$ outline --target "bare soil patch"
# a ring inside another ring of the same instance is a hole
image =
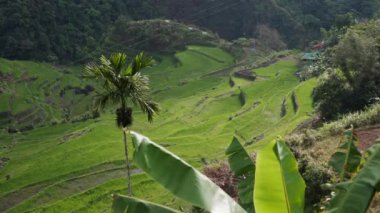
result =
[[[371,147],[376,141],[376,140],[380,138],[380,127],[372,127],[370,128],[358,129],[354,131],[354,133],[358,139],[359,141],[358,147],[360,151],[364,151]]]

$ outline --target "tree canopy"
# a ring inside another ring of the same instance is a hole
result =
[[[304,1],[290,0],[283,1],[275,0],[269,1],[253,0],[247,1],[243,0],[239,1],[223,0],[218,1],[210,0],[162,0],[159,5],[153,0],[100,0],[88,1],[80,0],[76,1],[62,0],[45,1],[41,0],[16,0],[12,1],[0,0],[0,42],[3,48],[0,49],[0,57],[12,59],[30,59],[42,61],[63,62],[83,62],[92,57],[98,57],[100,48],[105,41],[108,34],[117,19],[122,15],[128,21],[160,18],[165,19],[170,19],[207,28],[224,38],[230,40],[242,37],[259,37],[261,26],[276,30],[289,47],[302,47],[309,41],[319,38],[321,28],[329,29],[336,19],[349,12],[356,18],[370,18],[380,10],[380,0],[308,0]]]
[[[314,102],[317,106],[323,117],[327,119],[333,119],[342,114],[354,111],[360,110],[377,100],[380,96],[380,21],[372,21],[370,22],[356,25],[350,28],[340,41],[331,51],[331,64],[322,77],[314,92]]]

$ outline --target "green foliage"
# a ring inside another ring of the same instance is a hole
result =
[[[294,74],[298,69],[293,60],[282,60],[267,67],[261,68],[258,73],[267,77],[256,82],[249,82],[235,78],[236,85],[241,87],[247,95],[247,104],[242,108],[237,97],[230,94],[234,91],[228,84],[228,77],[206,75],[233,65],[233,57],[219,48],[195,46],[191,46],[187,48],[199,50],[197,52],[186,50],[174,54],[181,63],[175,64],[170,56],[159,55],[159,64],[153,68],[144,70],[142,74],[149,75],[153,98],[159,100],[163,109],[152,124],[148,125],[143,114],[138,108],[134,108],[134,130],[147,133],[152,138],[198,168],[202,166],[200,159],[205,157],[208,161],[223,158],[225,149],[231,141],[227,140],[237,130],[247,140],[257,136],[261,139],[257,145],[270,141],[277,136],[289,132],[307,119],[312,111],[310,95],[316,81],[312,79],[301,83]],[[10,158],[10,163],[0,171],[0,199],[7,199],[10,192],[15,191],[22,192],[26,186],[47,182],[53,184],[66,181],[67,176],[76,177],[86,173],[88,168],[94,172],[103,171],[97,165],[117,161],[120,168],[124,165],[120,130],[114,128],[114,111],[112,106],[97,119],[78,123],[60,123],[56,125],[37,128],[25,134],[9,135],[0,130],[0,141],[7,146],[15,137],[18,143],[12,149],[12,153],[3,148],[0,151]],[[36,197],[18,197],[21,201],[17,210],[10,212],[22,212],[30,210],[52,212],[79,211],[97,212],[101,209],[109,208],[111,200],[111,193],[126,193],[125,167],[118,170],[117,184],[107,184],[111,181],[103,179],[115,173],[106,171],[98,180],[105,184],[94,183],[93,188],[80,188],[80,194],[73,194],[71,188],[78,188],[75,183],[67,182],[67,187],[44,187]],[[14,70],[21,74],[25,70],[39,77],[37,81],[30,84],[31,95],[22,84],[17,84],[17,108],[24,106],[23,97],[31,97],[35,94],[44,93],[37,88],[45,81],[52,82],[59,76],[59,81],[63,87],[70,85],[83,88],[86,84],[80,84],[80,78],[74,78],[72,75],[81,73],[82,68],[54,66],[23,61],[11,61],[0,59],[0,69],[6,72]],[[140,175],[132,176],[135,196],[172,207],[176,210],[182,201],[171,197],[169,192],[162,188],[151,179],[142,181]],[[296,89],[300,107],[296,115],[290,112],[281,120],[278,112],[282,98]],[[73,115],[91,105],[91,96],[75,96],[67,89],[65,98],[74,98],[70,107]],[[61,138],[89,127],[90,131],[83,135],[73,138],[63,144],[59,144]],[[40,106],[46,106],[45,98],[41,97],[35,102]],[[55,104],[45,110],[59,109],[60,97]],[[227,121],[228,116],[239,114],[232,123]],[[0,105],[9,100],[2,93]],[[198,53],[199,51],[218,59],[217,61]],[[247,151],[251,152],[256,145],[247,146]],[[11,174],[11,180],[5,181],[6,174]],[[177,85],[184,80],[188,83],[185,85]],[[97,84],[96,89],[101,88]]]
[[[333,122],[324,124],[320,131],[321,131],[322,134],[327,135],[336,135],[341,133],[352,125],[354,128],[372,125],[378,124],[380,121],[380,106],[379,104],[375,104],[371,106],[362,111],[354,112],[355,113],[350,113],[338,120]]]
[[[239,198],[239,202],[242,207],[249,213],[254,212],[253,195],[254,179],[255,167],[250,157],[244,148],[235,136],[233,140],[227,149],[226,154],[228,157],[228,161],[231,168],[235,176],[239,178],[238,188]]]
[[[357,25],[349,29],[340,41],[339,44],[334,47],[331,60],[333,68],[327,69],[325,73],[320,79],[319,83],[314,92],[313,98],[314,102],[324,119],[337,119],[338,115],[360,110],[371,103],[371,100],[380,96],[380,83],[376,80],[380,77],[379,68],[380,53],[378,50],[379,41],[378,36],[380,32],[380,24],[376,20],[371,22]]]
[[[0,8],[0,42],[4,48],[0,48],[0,57],[4,57],[12,59],[31,59],[56,62],[80,61],[89,57],[93,51],[99,47],[98,43],[102,40],[108,26],[113,23],[120,14],[126,11],[126,5],[124,1],[102,1],[98,0],[89,2],[85,1],[78,2],[66,0],[60,1],[39,1],[27,0],[25,1],[2,1]]]
[[[358,166],[360,165],[361,159],[361,155],[357,148],[356,147],[357,141],[354,135],[353,134],[353,129],[352,129],[345,131],[341,143],[340,141],[339,149],[331,158],[330,162],[329,163],[333,168],[340,176],[342,180],[350,176],[357,171]]]
[[[331,194],[331,191],[327,189],[322,187],[327,182],[331,181],[332,175],[328,166],[319,162],[311,162],[309,158],[307,163],[299,163],[300,172],[306,183],[306,188],[305,192],[306,196],[305,201],[305,209],[313,207],[314,210],[320,205],[322,200]]]
[[[107,48],[109,52],[120,51],[127,51],[124,47],[129,46],[128,51],[136,52],[145,49],[139,49],[141,44],[144,48],[162,49],[171,51],[175,48],[184,47],[183,43],[192,44],[195,39],[197,44],[209,43],[211,36],[204,36],[197,30],[190,32],[171,26],[167,27],[163,24],[159,24],[154,27],[130,27],[142,24],[138,22],[127,23],[128,29],[120,21],[126,22],[133,20],[142,20],[159,18],[177,20],[210,29],[226,39],[234,39],[242,37],[257,37],[273,49],[282,49],[287,44],[292,47],[302,46],[320,37],[319,28],[329,29],[336,22],[337,26],[345,25],[352,18],[346,14],[351,11],[359,18],[369,18],[380,9],[379,0],[368,0],[364,1],[352,0],[346,2],[327,0],[322,1],[310,0],[300,2],[296,0],[280,1],[281,0],[264,1],[257,0],[247,1],[213,0],[195,1],[162,0],[159,4],[152,0],[139,1],[135,0],[95,0],[91,2],[75,2],[67,0],[53,1],[38,1],[28,0],[24,1],[4,1],[0,8],[0,42],[3,48],[0,49],[0,56],[12,59],[30,59],[57,62],[84,62],[91,58],[96,57]],[[123,38],[127,32],[129,38]],[[202,43],[200,38],[207,42]]]
[[[207,178],[181,159],[138,133],[132,132],[133,142],[135,147],[134,158],[136,164],[154,179],[175,195],[199,207],[211,212],[245,212],[237,203],[224,192]],[[289,149],[284,142],[278,140],[267,144],[265,148],[261,149],[258,153],[254,192],[255,211],[259,212],[263,211],[290,212],[302,212],[304,203],[304,196],[305,184],[298,171],[296,160]],[[238,141],[235,138],[225,154],[229,154],[229,160],[234,171],[237,175],[250,174],[253,176],[254,167],[250,158]],[[122,201],[118,200],[114,200],[114,211],[123,212],[127,209],[132,209],[136,204],[136,200],[124,199]],[[249,206],[248,211],[253,213],[252,204],[246,203]],[[244,199],[252,198],[249,193],[244,195]],[[244,162],[243,166],[238,164],[238,159]],[[141,201],[137,201],[143,205],[148,205]],[[252,190],[252,186],[245,190]],[[176,171],[171,173],[168,171]]]
[[[291,98],[293,110],[296,114],[297,112],[299,107],[296,94],[294,90],[291,95]]]
[[[286,98],[287,97],[283,98],[283,100],[281,104],[281,108],[280,115],[282,117],[286,116],[287,112],[287,102]]]
[[[304,204],[305,183],[298,171],[297,162],[292,153],[282,140],[277,140],[270,143],[264,148],[258,152],[256,162],[256,168],[254,192],[254,203],[256,212],[303,212]]]
[[[114,213],[136,213],[140,212],[149,213],[179,213],[178,211],[171,209],[167,207],[145,201],[138,199],[130,197],[119,195],[114,195],[114,199],[112,208]]]
[[[380,174],[379,170],[380,164],[380,144],[378,141],[369,151],[369,156],[364,166],[354,178],[350,181],[341,183],[337,185],[335,190],[336,194],[332,199],[328,208],[328,212],[366,212],[376,191],[380,191]]]
[[[153,142],[147,138],[132,131],[132,133],[134,148],[134,162],[144,171],[168,190],[178,197],[196,206],[211,212],[245,212],[238,204],[221,189],[209,179],[177,156],[171,153],[162,147]]]
[[[100,65],[92,64],[87,65],[85,69],[85,77],[102,81],[104,91],[100,92],[95,101],[96,109],[104,109],[107,103],[111,102],[115,104],[121,104],[118,113],[118,126],[125,127],[131,125],[132,121],[131,112],[128,108],[128,102],[130,101],[139,106],[143,112],[147,114],[149,121],[152,121],[154,115],[159,111],[158,104],[151,100],[149,84],[149,78],[146,76],[141,74],[141,70],[151,66],[153,59],[143,53],[138,54],[133,58],[131,63],[127,64],[127,55],[123,53],[116,53],[107,58],[103,55],[100,59]]]
[[[183,24],[175,21],[157,19],[149,20],[131,21],[122,16],[113,24],[108,33],[104,43],[102,46],[107,52],[120,51],[132,52],[141,51],[147,51],[157,53],[161,53],[172,54],[179,50],[184,50],[188,44],[194,45],[217,46],[220,44],[219,38],[213,32],[202,30],[197,27]]]
[[[240,89],[239,98],[241,106],[244,106],[246,103],[246,95],[242,89]]]
[[[355,24],[355,18],[353,14],[353,13],[350,12],[345,14],[340,14],[336,15],[335,20],[335,24],[333,25],[339,29],[340,29],[344,28],[349,27],[354,24]]]
[[[232,77],[233,76],[230,76],[229,81],[229,83],[230,87],[234,87],[235,85],[235,83]]]

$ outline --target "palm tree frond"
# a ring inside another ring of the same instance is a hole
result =
[[[102,55],[100,58],[100,61],[101,65],[105,66],[109,66],[107,67],[111,66],[111,62],[110,61],[106,56]]]
[[[119,75],[125,65],[126,65],[127,61],[127,55],[124,53],[122,53],[118,52],[120,53],[115,53],[111,55],[109,60],[111,64],[110,64],[114,69],[117,75]]]
[[[120,96],[118,92],[116,91],[105,91],[107,92],[100,93],[95,97],[94,106],[96,110],[97,111],[105,109],[106,106],[110,101],[114,103],[119,103],[120,101]]]
[[[83,75],[84,78],[101,78],[102,76],[100,68],[97,64],[93,63],[89,63],[89,64],[85,66],[85,73]]]
[[[149,101],[148,103],[147,101],[147,110],[146,112],[148,117],[148,121],[150,122],[154,121],[153,120],[154,115],[158,114],[160,110],[158,103],[157,103],[153,101]]]
[[[141,71],[142,69],[147,68],[153,65],[153,59],[145,54],[146,53],[142,52],[135,56],[135,57],[132,62],[132,75],[136,74],[136,73]]]
[[[116,104],[120,104],[120,109],[128,109],[128,100],[133,102],[137,106],[141,108],[143,112],[147,114],[149,122],[152,122],[154,115],[158,113],[159,109],[158,104],[153,101],[150,97],[149,79],[147,75],[142,75],[140,71],[145,68],[152,66],[153,59],[143,53],[137,54],[127,66],[127,55],[124,53],[114,53],[108,58],[102,55],[99,60],[99,64],[92,63],[85,66],[86,76],[97,79],[102,80],[104,92],[98,94],[95,100],[95,106],[97,110],[106,108],[107,103],[112,102]]]
[[[99,96],[101,95],[97,96],[94,100],[94,107],[96,111],[100,111],[103,110],[108,102],[109,97],[107,96]]]

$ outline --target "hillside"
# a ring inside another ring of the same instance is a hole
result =
[[[44,125],[49,125],[57,123],[58,121],[79,120],[94,117],[89,107],[92,100],[91,94],[93,94],[95,85],[91,82],[91,86],[86,80],[81,79],[81,67],[59,67],[48,64],[29,62],[31,61],[11,61],[4,59],[0,59],[0,73],[1,85],[0,100],[1,104],[0,109],[0,127],[12,132],[19,130],[24,131]]]
[[[229,46],[226,41],[224,41],[211,31],[192,25],[187,25],[171,20],[154,19],[150,20],[130,21],[126,18],[122,16],[113,24],[106,36],[105,39],[102,50],[111,53],[117,51],[123,51],[136,54],[140,51],[145,51],[154,54],[172,54],[180,50],[184,50],[187,45],[227,46]]]
[[[98,0],[89,2],[83,1],[56,0],[47,2],[40,0],[11,1],[1,0],[0,5],[0,43],[4,46],[0,50],[0,57],[12,59],[30,59],[42,61],[65,63],[82,62],[86,61],[101,54],[100,47],[105,41],[108,34],[118,19],[122,18],[128,21],[136,21],[150,19],[169,19],[206,28],[227,40],[232,40],[243,37],[260,37],[263,26],[279,33],[281,39],[290,47],[306,47],[309,42],[320,38],[320,28],[328,29],[336,23],[372,18],[380,8],[380,0],[344,0],[336,1],[328,0],[318,1],[314,0],[302,1],[289,0],[285,1],[275,0],[266,1],[254,0],[247,1],[221,0],[163,0],[158,3],[154,0]]]
[[[174,57],[169,55],[161,55],[156,66],[144,72],[150,76],[154,99],[159,101],[162,111],[153,124],[148,124],[142,114],[137,111],[133,130],[143,133],[199,168],[206,162],[214,162],[225,158],[224,151],[235,133],[244,139],[248,149],[252,149],[280,135],[291,132],[298,124],[307,119],[312,111],[311,92],[316,82],[315,78],[301,83],[295,75],[298,69],[295,55],[280,58],[272,64],[252,71],[258,76],[256,81],[252,81],[233,77],[234,87],[229,84],[231,72],[244,68],[235,64],[232,56],[219,48],[199,46],[187,46],[186,50],[177,52]],[[0,210],[11,208],[8,212],[20,212],[33,209],[34,212],[70,211],[74,212],[108,210],[111,202],[111,194],[117,192],[123,193],[126,189],[123,153],[122,134],[115,126],[113,110],[111,106],[101,117],[80,122],[59,122],[55,125],[49,125],[19,134],[9,134],[0,131],[0,140],[8,142],[1,147],[0,156],[9,159],[6,164],[0,171]],[[30,94],[42,94],[36,98],[41,105],[45,102],[43,93],[46,89],[59,98],[59,89],[52,91],[53,86],[42,89],[35,86],[42,84],[45,78],[58,79],[61,90],[68,85],[82,87],[88,84],[80,81],[79,67],[63,68],[72,72],[61,72],[62,68],[32,62],[0,60],[1,67],[23,71],[27,68],[29,74],[40,78],[30,83]],[[135,196],[170,205],[175,208],[189,205],[174,198],[145,175],[137,174],[133,176]],[[82,108],[88,102],[83,95],[77,96],[72,91],[67,93],[67,100],[75,105],[80,99]],[[21,99],[16,99],[14,110],[21,111],[36,104],[28,105]],[[295,94],[298,107],[294,108],[291,93]],[[53,114],[60,118],[60,112],[52,107]],[[0,111],[10,110],[5,103]],[[1,99],[7,98],[7,94],[0,94]],[[32,73],[31,65],[38,66]],[[43,75],[48,72],[52,73],[50,77]]]

